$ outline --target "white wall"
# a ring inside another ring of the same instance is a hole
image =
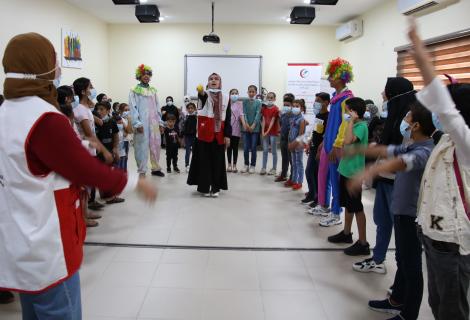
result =
[[[153,84],[159,92],[161,102],[168,95],[173,96],[176,103],[180,105],[182,101],[184,86],[184,54],[225,54],[223,50],[224,46],[230,46],[229,54],[263,55],[263,86],[281,96],[286,90],[287,62],[316,62],[325,63],[339,53],[340,43],[334,40],[334,28],[304,26],[220,25],[216,25],[216,32],[222,40],[220,45],[203,43],[202,36],[210,31],[210,25],[190,25],[178,24],[170,25],[162,23],[157,25],[135,25],[127,24],[109,25],[109,42],[110,94],[115,101],[126,101],[129,89],[135,85],[134,71],[137,66],[142,63],[148,64],[154,69]],[[247,88],[238,88],[243,94]],[[212,70],[207,70],[208,76]],[[227,91],[232,88],[223,88]]]
[[[387,77],[396,76],[397,56],[393,48],[409,43],[406,37],[407,25],[407,18],[399,13],[397,7],[397,0],[388,0],[387,2],[366,13],[361,17],[364,21],[364,36],[341,45],[341,55],[353,64],[356,79],[350,86],[356,95],[365,98],[372,98],[379,106],[381,102],[380,93],[383,91]],[[459,0],[461,1],[441,10],[423,16],[418,19],[421,36],[426,39],[458,31],[470,27],[470,21],[467,16],[470,11],[470,0]]]
[[[108,69],[107,58],[108,54],[107,27],[106,23],[62,0],[0,0],[0,57],[3,57],[3,53],[8,42],[15,35],[28,32],[37,32],[48,38],[53,44],[58,55],[61,53],[61,27],[66,27],[80,34],[83,44],[82,53],[85,63],[83,69],[62,68],[62,84],[70,84],[77,78],[83,76],[89,77],[99,92],[108,90]],[[3,92],[3,84],[4,76],[3,67],[0,73],[0,92]]]

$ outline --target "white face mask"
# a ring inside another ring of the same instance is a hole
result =
[[[221,92],[221,90],[219,89],[208,89],[209,92],[216,93]]]
[[[273,106],[274,104],[274,102],[272,101],[268,101],[270,100],[266,101],[266,105],[269,106]]]
[[[173,101],[167,101],[167,106],[173,106]]]
[[[55,68],[47,72],[40,74],[33,74],[19,73],[9,72],[5,74],[5,78],[16,79],[38,80],[48,81],[53,82],[56,87],[60,86],[61,70],[58,64],[56,64]],[[39,78],[42,76],[52,73],[52,72],[56,72],[56,77],[52,80]]]

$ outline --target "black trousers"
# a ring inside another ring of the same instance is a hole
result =
[[[239,148],[240,137],[233,136],[231,137],[230,138],[230,145],[227,149],[227,155],[228,163],[231,164],[232,162],[232,154],[233,156],[233,164],[236,165],[237,163]]]
[[[461,255],[459,252],[459,244],[443,242],[433,240],[423,235],[423,242],[425,250],[428,274],[429,305],[436,320],[445,320],[449,319],[456,320],[469,320],[469,303],[467,298],[470,280],[470,255]]]
[[[173,162],[173,167],[175,170],[178,166],[177,167],[178,157],[178,145],[170,145],[168,144],[166,148],[166,155],[167,169],[171,169],[171,165]]]
[[[282,163],[281,177],[287,177],[287,172],[289,168],[289,164],[292,168],[292,163],[291,154],[288,149],[288,140],[281,137],[280,144],[281,153]],[[289,179],[293,178],[292,177],[292,170],[291,171]]]
[[[313,201],[318,202],[318,174],[319,162],[316,158],[317,148],[310,148],[310,152],[308,157],[307,164],[305,170],[305,176],[308,186],[308,197]]]
[[[418,233],[418,230],[415,217],[400,215],[394,215],[394,227],[396,247],[396,253],[397,271],[395,275],[395,280],[393,286],[393,292],[391,298],[396,302],[403,304],[401,315],[405,320],[414,320],[418,319],[423,293],[422,253],[422,248]]]

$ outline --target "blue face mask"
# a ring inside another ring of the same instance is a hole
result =
[[[287,113],[291,112],[291,107],[289,106],[283,106],[282,111],[283,114],[287,114]]]
[[[410,125],[403,119],[400,125],[400,131],[404,138],[411,139],[411,132]]]
[[[365,112],[363,117],[366,119],[370,119],[371,117],[371,115],[369,111],[367,111]]]
[[[53,80],[53,84],[56,88],[57,89],[60,85],[61,81],[61,77],[63,76],[59,76],[59,77]]]
[[[381,111],[380,117],[384,119],[388,118],[388,112],[387,111],[383,111],[382,113]]]
[[[79,104],[79,98],[76,94],[74,97],[74,101],[72,103],[72,107],[74,108],[78,106]]]
[[[295,115],[299,115],[301,113],[301,109],[298,107],[293,107],[292,109],[292,113]]]
[[[238,101],[239,97],[238,95],[231,95],[230,97],[232,102],[234,102]]]
[[[90,91],[90,95],[87,97],[91,100],[94,100],[96,98],[97,94],[97,93],[96,89],[92,88]]]
[[[432,120],[434,125],[437,130],[442,131],[443,131],[442,125],[441,125],[438,117],[437,114],[433,113],[432,114]]]
[[[317,115],[319,114],[322,108],[322,107],[321,103],[317,102],[314,102],[313,109],[314,114]]]
[[[345,121],[350,121],[351,117],[350,114],[346,113],[343,115],[344,122]]]

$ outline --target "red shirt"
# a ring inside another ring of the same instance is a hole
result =
[[[275,118],[274,123],[271,129],[268,133],[268,135],[273,136],[278,136],[279,134],[279,122],[278,124],[279,116],[279,110],[277,106],[273,105],[273,106],[269,108],[265,106],[263,107],[261,112],[262,114],[265,131],[266,130],[268,129],[272,119]]]

